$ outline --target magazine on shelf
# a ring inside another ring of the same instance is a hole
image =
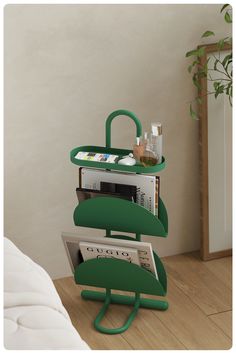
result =
[[[109,192],[97,190],[82,188],[76,188],[76,192],[79,203],[80,202],[87,200],[91,198],[102,197],[111,197],[122,198],[130,201],[134,201],[133,200],[132,194],[122,194],[117,192],[111,193],[113,192]]]
[[[111,246],[124,249],[133,249],[137,250],[140,266],[149,271],[158,279],[158,276],[153,254],[152,247],[151,243],[145,242],[141,242],[133,240],[118,239],[111,237],[96,237],[92,236],[80,235],[73,233],[62,232],[62,238],[66,251],[72,271],[73,273],[76,267],[82,262],[83,262],[83,258],[81,253],[80,244],[82,242],[99,244],[101,246]]]
[[[119,157],[118,155],[114,155],[105,153],[101,153],[89,152],[79,151],[75,157],[77,159],[89,161],[100,162],[112,163],[116,163],[118,161]]]
[[[94,242],[81,241],[79,244],[80,250],[84,261],[91,259],[110,258],[114,258],[127,261],[128,262],[133,263],[137,265],[140,265],[138,252],[137,249],[133,248],[120,247],[112,245],[95,243]]]
[[[159,179],[155,176],[145,175],[130,173],[125,173],[94,169],[90,168],[80,167],[79,169],[80,185],[78,185],[82,188],[87,188],[97,190],[101,190],[101,186],[107,185],[108,183],[117,185],[118,184],[122,184],[128,186],[136,187],[136,203],[144,207],[154,214],[158,215],[158,209],[159,187]]]

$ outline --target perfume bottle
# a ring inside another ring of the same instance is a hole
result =
[[[133,151],[134,159],[135,157],[136,161],[140,161],[140,158],[144,153],[145,146],[144,145],[142,142],[140,137],[136,137],[136,143],[133,147]]]
[[[144,136],[143,141],[144,147],[145,149],[148,142],[148,132],[144,132]]]
[[[151,139],[148,139],[147,137],[146,142],[145,149],[143,154],[140,158],[140,161],[144,167],[147,167],[156,165],[158,160],[155,150],[152,148],[154,147],[152,143],[151,144]]]
[[[152,123],[151,128],[152,129],[151,136],[151,142],[153,146],[153,150],[154,150],[156,155],[158,159],[157,164],[163,163],[162,162],[162,127],[161,123]]]

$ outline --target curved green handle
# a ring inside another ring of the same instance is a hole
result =
[[[136,136],[139,137],[142,135],[142,126],[140,121],[136,116],[135,114],[127,110],[117,110],[115,111],[109,115],[106,121],[106,147],[109,148],[111,147],[111,123],[114,118],[120,115],[124,115],[129,117],[135,122],[136,126]]]
[[[135,300],[134,307],[127,320],[124,325],[118,328],[114,328],[112,329],[106,328],[100,325],[100,323],[104,316],[111,302],[111,291],[110,289],[106,289],[106,299],[103,306],[97,316],[94,322],[94,325],[97,330],[102,333],[109,334],[118,334],[123,332],[127,330],[131,324],[135,317],[138,311],[140,304],[140,293],[135,293]]]

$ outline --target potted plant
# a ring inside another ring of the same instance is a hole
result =
[[[188,71],[192,76],[193,83],[199,92],[190,104],[190,116],[195,119],[199,117],[194,107],[194,103],[202,104],[202,96],[214,95],[217,100],[218,95],[225,94],[228,96],[230,105],[232,106],[232,96],[233,92],[232,81],[232,36],[230,35],[217,41],[217,47],[219,55],[215,56],[209,57],[203,65],[201,59],[205,54],[205,45],[200,45],[196,48],[187,52],[186,55],[187,58],[192,58],[192,62],[188,67]],[[220,12],[224,15],[224,19],[228,25],[232,23],[232,8],[228,3],[222,6]],[[210,91],[202,86],[202,79],[205,78],[213,83],[212,88]],[[207,30],[202,34],[201,39],[215,35],[214,31]],[[220,57],[220,52],[225,49],[229,49],[229,53],[223,58]],[[220,78],[216,77],[215,73],[220,74]],[[214,78],[212,76],[214,71]]]

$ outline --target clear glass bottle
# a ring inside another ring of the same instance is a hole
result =
[[[156,154],[158,159],[157,163],[159,164],[162,163],[162,127],[161,123],[152,123],[151,128],[152,129],[151,136],[151,142],[153,146],[153,150],[154,150]]]
[[[136,143],[133,147],[133,153],[134,157],[138,162],[140,161],[140,157],[144,154],[145,147],[140,137],[137,137],[136,139]]]
[[[152,148],[154,147],[152,143],[151,144],[151,139],[147,138],[145,142],[145,149],[143,154],[140,158],[140,161],[144,167],[146,167],[153,166],[157,164],[158,160],[155,150]]]

